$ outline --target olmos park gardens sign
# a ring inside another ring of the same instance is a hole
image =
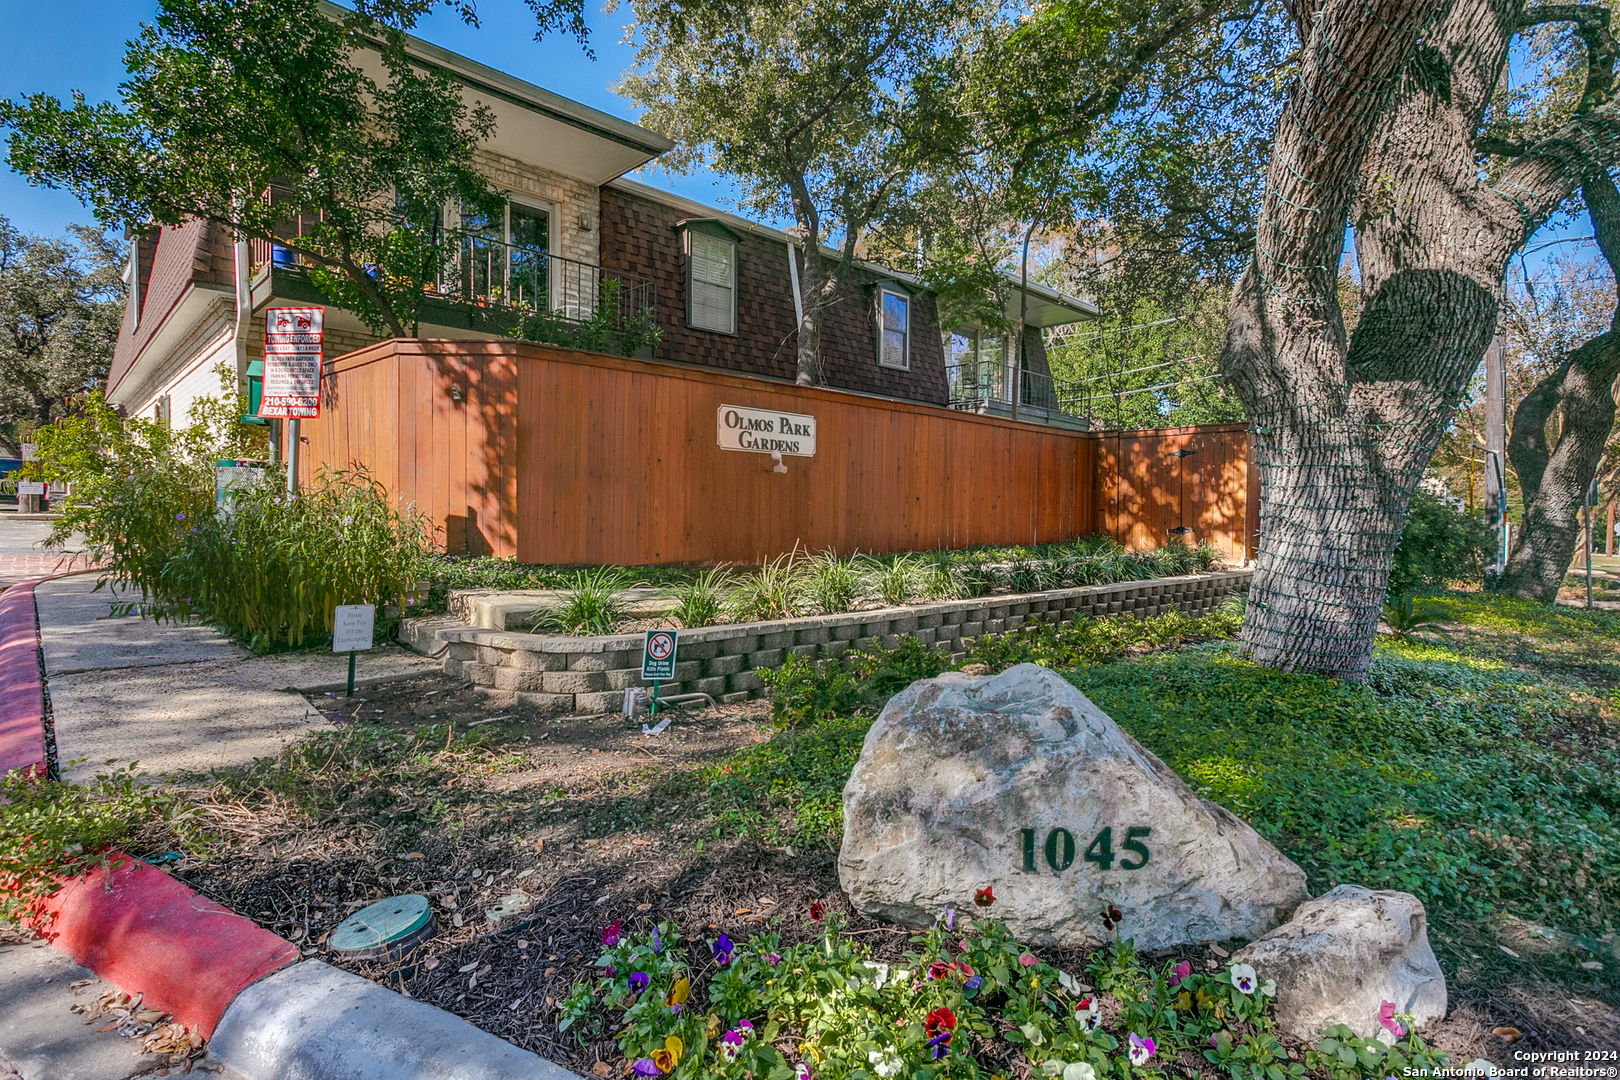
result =
[[[1095,947],[1116,934],[1147,950],[1214,940],[1257,938],[1284,921],[1307,897],[1305,873],[1230,812],[1199,797],[1174,771],[1137,743],[1068,682],[1045,668],[1025,664],[990,678],[951,673],[915,684],[891,700],[871,729],[843,795],[845,827],[839,862],[840,881],[853,904],[868,915],[925,926],[945,907],[960,907],[980,889],[993,886],[995,913],[1021,940],[1067,947]]]
[[[730,405],[720,405],[717,411],[717,441],[722,449],[786,456],[813,457],[816,449],[816,422],[814,416]]]

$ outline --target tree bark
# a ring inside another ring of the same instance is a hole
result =
[[[1480,177],[1474,144],[1518,22],[1520,4],[1507,0],[1408,3],[1401,0],[1325,0],[1313,16],[1292,96],[1279,122],[1251,266],[1236,288],[1221,362],[1254,423],[1261,492],[1259,549],[1242,639],[1253,658],[1270,666],[1355,680],[1365,677],[1394,549],[1399,539],[1410,497],[1492,335],[1507,259],[1573,189],[1599,156],[1613,157],[1620,120],[1610,102],[1569,123],[1508,167],[1493,187]],[[1335,291],[1346,226],[1353,221],[1365,309],[1348,341]]]
[[[799,385],[817,385],[820,381],[819,348],[819,336],[822,295],[827,288],[828,278],[825,255],[820,249],[819,235],[800,244],[800,317],[797,340],[795,382]]]
[[[1556,369],[1533,388],[1516,409],[1508,451],[1524,496],[1524,522],[1508,559],[1501,584],[1502,591],[1528,600],[1555,601],[1582,532],[1581,509],[1610,435],[1616,411],[1614,385],[1620,374],[1620,308],[1618,304],[1609,330],[1570,352]],[[1583,185],[1583,194],[1591,216],[1598,244],[1614,276],[1620,281],[1620,192],[1605,171],[1591,173]],[[1546,431],[1549,420],[1561,408],[1562,424],[1556,445],[1549,450]]]

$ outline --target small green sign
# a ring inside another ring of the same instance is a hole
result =
[[[677,640],[677,631],[672,629],[646,631],[641,672],[641,678],[648,680],[673,680],[676,660]]]

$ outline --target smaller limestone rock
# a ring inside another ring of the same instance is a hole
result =
[[[1260,978],[1277,981],[1276,1020],[1282,1030],[1303,1041],[1315,1040],[1325,1028],[1342,1023],[1364,1038],[1374,1038],[1382,1029],[1377,1018],[1383,1002],[1393,1002],[1397,1014],[1410,1014],[1418,1026],[1443,1017],[1447,1008],[1446,981],[1427,938],[1425,908],[1414,895],[1396,891],[1375,891],[1356,885],[1341,885],[1319,898],[1302,904],[1290,920],[1238,952],[1232,960],[1253,966]]]

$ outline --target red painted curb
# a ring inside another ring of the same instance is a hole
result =
[[[0,593],[0,776],[19,769],[29,775],[44,776],[47,772],[43,712],[44,706],[39,657],[34,589],[37,580],[14,584]]]
[[[128,993],[142,993],[143,1006],[162,1011],[207,1039],[234,998],[251,983],[299,959],[297,946],[191,890],[150,865],[119,852],[111,854],[109,867],[67,882],[61,890],[40,904],[42,915],[33,921],[33,929],[72,959]]]

